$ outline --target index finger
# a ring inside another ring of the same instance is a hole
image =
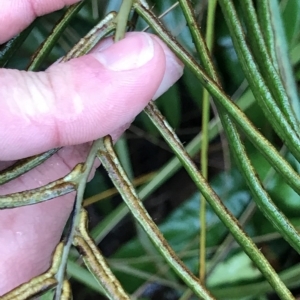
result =
[[[65,6],[73,4],[81,0],[1,0],[0,19],[0,45],[13,37],[24,29],[37,17],[60,9]]]

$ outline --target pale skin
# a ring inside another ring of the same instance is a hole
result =
[[[111,133],[116,140],[152,98],[156,98],[174,84],[182,74],[183,66],[164,44],[154,36],[138,33],[132,33],[123,40],[114,45],[110,39],[103,42],[90,54],[63,64],[55,64],[45,72],[33,73],[0,69],[0,170],[10,165],[12,161],[43,152],[56,147],[65,147],[42,165],[25,175],[0,187],[1,195],[41,186],[65,175],[78,163],[85,159],[89,146],[88,142]],[[49,266],[51,254],[55,246],[60,239],[62,231],[73,205],[74,193],[37,205],[0,211],[0,295],[46,270]],[[31,23],[35,17],[54,11],[79,1],[73,0],[2,0],[0,14],[0,43],[4,43]]]

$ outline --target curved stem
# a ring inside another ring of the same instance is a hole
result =
[[[62,178],[50,183],[46,185],[35,189],[14,193],[6,195],[0,195],[0,209],[12,208],[35,204],[43,202],[66,194],[75,191],[80,180],[82,175],[82,164],[78,164],[68,175]]]
[[[57,245],[52,258],[52,263],[50,268],[47,272],[32,279],[28,282],[22,284],[13,290],[6,294],[0,297],[3,300],[25,300],[30,299],[38,295],[41,291],[46,291],[56,286],[58,281],[53,277],[58,270],[61,259],[62,252],[64,247],[62,242]]]
[[[103,288],[106,292],[109,298],[113,300],[128,300],[130,299],[122,287],[120,283],[114,275],[107,264],[107,263],[92,239],[90,237],[87,230],[88,216],[86,210],[82,209],[80,215],[80,220],[77,228],[77,232],[74,238],[74,244],[82,255],[85,263],[90,271],[92,272],[100,283]]]

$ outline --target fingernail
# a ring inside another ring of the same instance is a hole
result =
[[[105,68],[115,71],[122,71],[134,69],[141,67],[152,59],[154,55],[154,44],[152,40],[148,35],[143,33],[139,33],[128,37],[116,43],[104,50],[97,53],[92,53],[93,56],[105,66]]]
[[[167,47],[160,42],[161,46],[162,46],[165,53],[166,59],[166,70],[162,81],[158,89],[153,97],[153,100],[155,100],[168,90],[183,74],[184,65],[183,64],[175,55],[174,53],[170,51]]]

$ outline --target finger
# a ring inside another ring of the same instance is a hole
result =
[[[1,0],[0,21],[0,45],[17,34],[27,27],[37,16],[40,16],[62,8],[67,5],[70,5],[80,1],[81,0],[38,0],[40,1],[32,0]]]
[[[152,37],[143,33],[133,33],[123,40],[102,51],[93,53],[66,63],[56,64],[47,71],[38,73],[4,70],[0,70],[0,108],[0,117],[2,125],[0,129],[0,160],[11,160],[29,156],[57,147],[79,144],[99,138],[117,130],[133,120],[155,94],[163,79],[168,78],[167,85],[173,84],[182,74],[182,66],[170,51],[162,48],[160,44]],[[166,68],[166,64],[173,65],[170,72]],[[168,57],[164,51],[169,51]]]

